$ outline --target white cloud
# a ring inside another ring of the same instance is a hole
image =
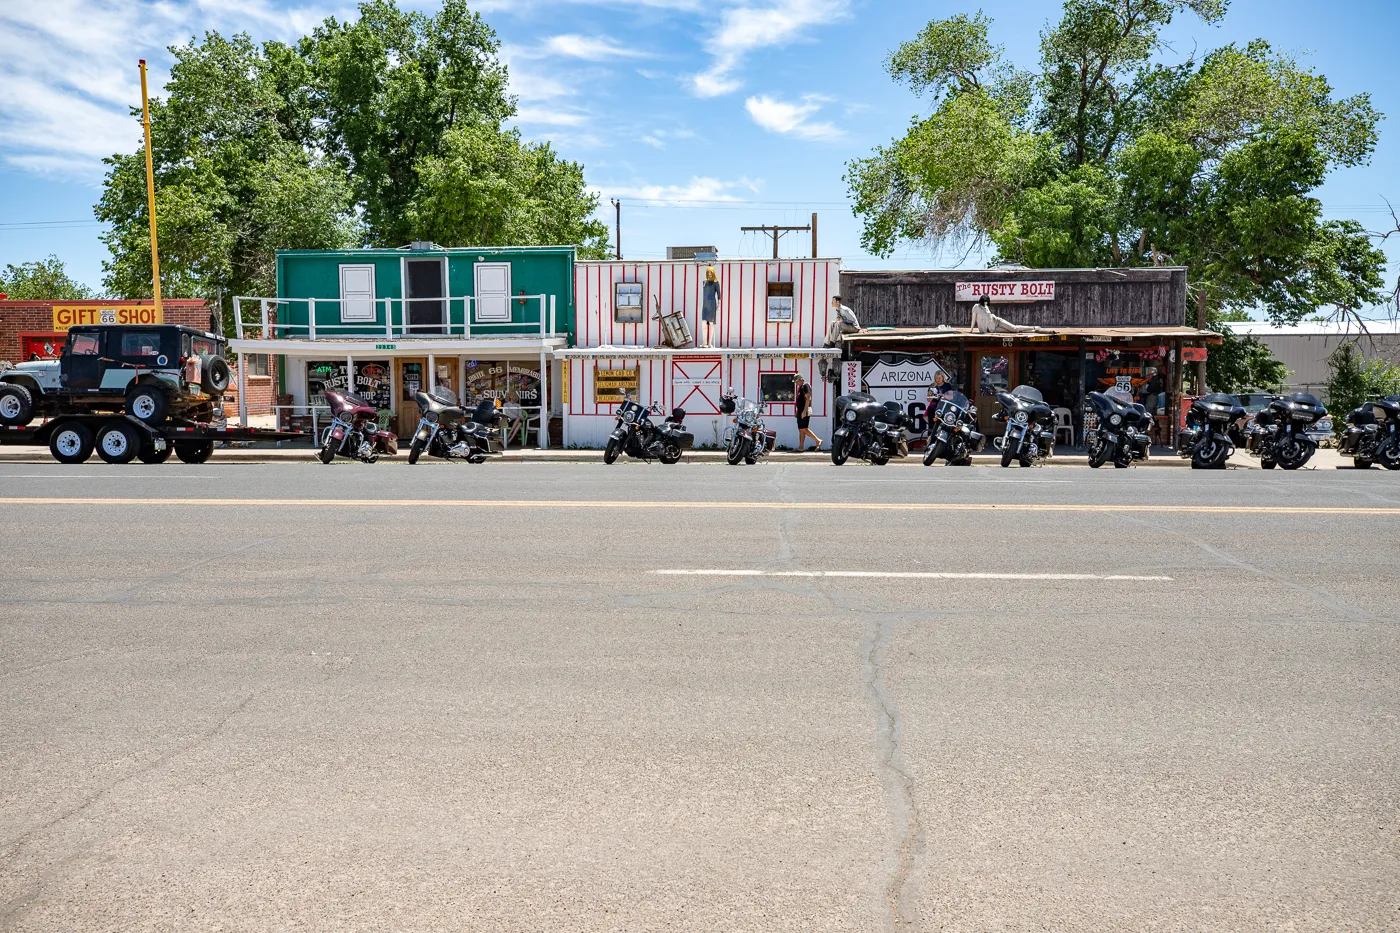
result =
[[[600,186],[599,190],[611,197],[628,198],[674,204],[682,204],[696,202],[740,202],[744,199],[734,193],[736,189],[743,189],[753,193],[759,193],[760,183],[744,178],[728,182],[710,177],[692,177],[688,183],[681,185],[667,185],[645,184]]]
[[[516,123],[568,126],[580,126],[590,118],[587,114],[570,111],[555,110],[545,107],[532,107],[526,106],[519,109],[514,119]]]
[[[246,30],[260,39],[294,40],[326,16],[354,9],[349,2],[333,2],[286,11],[270,0],[189,0],[178,2],[135,3],[112,0],[50,0],[44,3],[0,2],[0,159],[19,168],[94,182],[102,176],[101,158],[116,152],[133,152],[141,142],[139,123],[127,111],[140,103],[138,59],[144,56],[151,64],[148,80],[151,95],[161,97],[171,58],[165,47],[183,44],[211,29],[229,35]]]
[[[804,96],[801,104],[784,102],[765,95],[757,95],[746,99],[746,108],[755,123],[764,129],[775,133],[815,140],[826,140],[839,138],[844,132],[829,122],[809,122],[808,118],[816,114],[821,108],[821,104],[830,99],[815,95]]]
[[[776,0],[758,7],[748,2],[723,10],[718,26],[705,42],[705,47],[714,60],[709,68],[691,77],[691,89],[700,97],[720,96],[737,90],[743,83],[734,75],[749,54],[763,48],[785,45],[797,40],[811,27],[828,25],[843,19],[849,11],[850,0]]]
[[[625,46],[603,37],[564,34],[550,37],[541,44],[540,55],[562,56],[592,61],[610,61],[622,59],[649,58],[652,54],[643,49]]]

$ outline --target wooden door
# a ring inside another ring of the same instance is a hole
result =
[[[1016,384],[1013,380],[1017,363],[1015,351],[1008,349],[996,351],[979,351],[973,354],[972,367],[973,386],[976,394],[971,399],[978,409],[978,430],[989,437],[998,436],[1004,432],[1004,424],[993,417],[1002,409],[996,397],[999,392],[1007,391]]]
[[[395,360],[395,384],[398,395],[395,431],[399,437],[409,437],[416,428],[420,417],[420,410],[415,398],[416,392],[427,387],[427,358],[412,359],[403,358]]]

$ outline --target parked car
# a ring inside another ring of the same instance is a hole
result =
[[[212,420],[220,398],[228,388],[232,372],[225,358],[226,341],[222,337],[182,325],[85,325],[72,327],[59,359],[27,361],[0,373],[0,426],[25,426],[37,417],[98,412],[126,413],[154,426],[174,417],[203,422]]]

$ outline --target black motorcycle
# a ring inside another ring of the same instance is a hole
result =
[[[977,410],[961,392],[951,392],[939,398],[933,411],[929,426],[930,433],[929,444],[923,459],[923,465],[929,466],[939,459],[944,459],[950,465],[971,465],[971,453],[980,451],[985,447],[986,437],[976,431],[976,418]]]
[[[470,463],[482,463],[491,451],[491,430],[498,424],[500,417],[499,403],[490,399],[482,399],[468,421],[465,409],[459,406],[455,394],[449,389],[439,387],[430,392],[419,391],[415,393],[415,399],[420,409],[420,421],[409,449],[408,464],[416,464],[423,454],[448,460],[463,459]]]
[[[1367,469],[1376,462],[1392,470],[1400,470],[1400,396],[1373,397],[1346,416],[1349,426],[1340,439],[1339,452],[1352,457],[1356,468]]]
[[[758,404],[750,399],[738,397],[731,386],[720,398],[719,409],[722,414],[733,415],[731,427],[727,428],[724,437],[727,461],[731,466],[742,462],[752,465],[772,451],[776,445],[776,433],[767,431],[761,418]]]
[[[1185,426],[1179,433],[1177,451],[1181,458],[1191,460],[1193,469],[1223,469],[1237,446],[1244,446],[1247,442],[1242,429],[1246,413],[1238,399],[1228,394],[1216,393],[1194,399],[1185,417]]]
[[[649,409],[630,399],[625,401],[618,407],[616,426],[609,439],[604,452],[604,464],[613,464],[624,451],[630,457],[647,461],[656,459],[665,464],[674,464],[681,459],[682,451],[694,447],[694,435],[684,430],[685,411],[677,407],[661,425],[654,424],[650,417],[653,413],[660,414],[661,410],[655,403]]]
[[[1086,438],[1090,467],[1099,468],[1111,461],[1116,468],[1126,468],[1135,460],[1146,459],[1149,451],[1152,417],[1142,405],[1122,400],[1101,392],[1090,392],[1086,400],[1097,421],[1097,429]]]
[[[1272,396],[1267,408],[1257,412],[1247,431],[1245,449],[1250,455],[1259,457],[1262,469],[1271,469],[1276,465],[1286,470],[1295,470],[1307,463],[1317,449],[1317,443],[1308,435],[1308,429],[1327,416],[1327,410],[1314,395],[1303,393],[1297,393],[1287,396]]]
[[[1023,467],[1029,467],[1033,462],[1052,455],[1055,423],[1054,411],[1044,400],[1040,391],[1030,386],[1021,385],[1010,391],[997,393],[997,400],[1003,408],[993,417],[1007,423],[1004,436],[993,441],[1001,451],[1001,467],[1008,467],[1014,458]]]
[[[836,402],[837,427],[833,434],[831,449],[832,462],[836,465],[843,465],[852,454],[877,466],[883,466],[892,458],[908,457],[907,417],[899,403],[892,401],[882,404],[868,393],[858,392],[838,398]]]

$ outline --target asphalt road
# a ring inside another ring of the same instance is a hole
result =
[[[0,464],[0,930],[727,931],[1373,931],[1400,928],[1400,621],[1396,610],[1400,475],[1374,471],[1007,470],[809,465],[219,465]]]

